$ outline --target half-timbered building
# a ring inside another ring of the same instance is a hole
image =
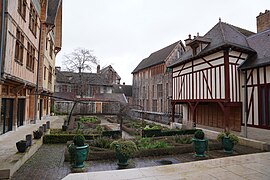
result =
[[[53,54],[52,58],[45,61],[49,61],[50,64],[54,64],[55,54],[55,47],[61,47],[60,29],[53,29],[52,27],[59,27],[62,21],[58,11],[61,6],[61,0],[50,1],[48,0],[41,1],[37,0],[11,0],[13,1],[4,0],[0,2],[1,16],[1,23],[0,70],[1,80],[0,87],[1,101],[0,134],[3,134],[9,131],[15,130],[19,127],[28,123],[35,118],[35,112],[37,113],[43,103],[38,103],[37,98],[33,95],[36,93],[38,80],[43,80],[45,72],[41,69],[48,64],[42,60],[46,58],[46,51],[45,46],[42,46],[45,38],[49,36],[58,37],[59,39],[55,41],[55,45],[52,49]],[[46,86],[46,91],[52,91],[53,88],[46,85],[39,81],[40,89],[45,86]],[[52,16],[58,16],[58,22],[54,21],[52,26],[52,21],[47,21],[52,19]],[[52,35],[54,30],[56,35]],[[41,119],[43,114],[39,114]],[[45,32],[44,28],[48,28]],[[46,110],[46,114],[50,113]],[[48,102],[47,100],[44,104]]]
[[[182,55],[185,50],[183,43],[180,40],[174,43],[153,53],[148,57],[142,60],[138,65],[132,72],[133,76],[133,85],[132,89],[133,97],[133,105],[139,109],[144,111],[143,113],[144,115],[146,110],[149,114],[153,114],[148,117],[152,117],[157,119],[157,116],[169,113],[171,109],[170,102],[172,94],[172,83],[171,72],[168,71],[167,66],[174,62],[178,58]],[[178,107],[178,112],[180,111]]]
[[[269,46],[270,42],[269,35],[269,26],[256,34],[250,31],[225,23],[220,20],[216,25],[203,36],[199,36],[199,34],[192,39],[190,35],[185,41],[187,50],[179,60],[171,66],[173,70],[173,99],[172,104],[173,108],[177,104],[182,104],[184,108],[184,113],[183,121],[208,126],[222,128],[226,127],[232,130],[241,131],[241,127],[245,125],[269,128],[269,114],[267,108],[269,108],[269,93],[269,67],[265,65],[270,62],[269,57]],[[240,71],[239,67],[240,65],[244,71]],[[244,117],[247,115],[247,125]]]
[[[257,18],[257,33],[247,38],[250,47],[256,51],[256,54],[254,54],[246,61],[239,67],[242,71],[243,77],[244,80],[242,84],[243,94],[243,101],[245,105],[243,107],[244,115],[243,122],[247,121],[247,125],[249,129],[260,128],[266,129],[270,129],[270,11],[266,9],[265,13],[261,13]]]

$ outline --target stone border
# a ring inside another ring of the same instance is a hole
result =
[[[239,139],[239,144],[245,146],[251,147],[257,149],[259,149],[263,151],[270,151],[270,145],[268,143],[256,140],[246,138],[239,136],[238,135]],[[201,128],[204,132],[205,133],[205,137],[211,139],[216,139],[216,138],[219,133],[219,132],[206,129]]]

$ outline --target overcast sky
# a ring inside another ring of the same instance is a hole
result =
[[[63,0],[63,40],[62,49],[58,55],[56,65],[62,66],[63,55],[71,53],[75,48],[82,47],[94,51],[94,54],[99,60],[101,68],[111,64],[121,77],[121,82],[126,82],[126,84],[132,84],[132,77],[131,73],[140,62],[144,58],[148,57],[151,53],[169,45],[179,40],[185,41],[189,34],[196,35],[198,31],[200,35],[203,35],[209,30],[219,21],[219,17],[224,22],[256,32],[256,16],[270,8],[270,0],[184,0],[88,0]]]

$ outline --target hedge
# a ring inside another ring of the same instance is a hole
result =
[[[48,135],[44,135],[43,139],[43,143],[46,144],[52,144],[63,143],[67,143],[67,141],[72,141],[74,137],[77,134],[46,134]],[[96,135],[84,135],[85,139],[88,140],[92,140],[94,136],[98,136]]]
[[[194,147],[193,149],[192,144],[183,144],[179,146],[177,146],[164,148],[150,149],[142,149],[133,155],[134,158],[139,158],[153,156],[157,156],[170,155],[179,154],[190,153],[194,152]],[[87,160],[101,160],[116,159],[115,153],[113,150],[107,149],[102,149],[99,151],[92,151],[90,150],[88,154]],[[221,143],[217,142],[211,142],[210,140],[209,145],[209,151],[216,150],[220,150],[223,148],[222,147]],[[69,161],[69,154],[66,147],[65,152],[65,161]]]
[[[121,133],[120,130],[114,130],[110,131],[104,131],[102,132],[102,136],[110,137],[114,139],[117,138],[121,137]]]
[[[46,134],[48,135],[44,135],[43,142],[45,144],[52,144],[63,143],[67,143],[67,141],[72,141],[74,137],[77,134]],[[112,131],[104,131],[102,132],[102,136],[104,136],[108,137],[117,138],[121,137],[121,132],[119,130],[116,130]],[[91,140],[95,137],[99,136],[98,134],[92,135],[84,135],[85,139],[87,140]]]
[[[186,135],[193,134],[196,133],[194,132],[200,129],[194,129],[178,130],[168,130],[164,131],[158,130],[144,130],[143,128],[142,132],[142,136],[145,137],[151,137],[156,136],[154,137],[167,136],[182,135]]]

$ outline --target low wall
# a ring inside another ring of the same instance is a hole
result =
[[[156,122],[158,122],[164,124],[170,124],[171,120],[172,122],[171,116],[170,114],[154,112],[144,111],[133,109],[131,111],[131,115],[136,118],[141,118]],[[175,122],[182,123],[182,118],[179,117],[181,116],[176,114],[175,117]]]
[[[76,105],[73,111],[73,114],[80,114],[89,115],[98,114],[115,115],[119,113],[120,107],[120,103],[118,102],[100,102],[88,101],[84,101],[86,102],[76,104]],[[56,113],[61,114],[69,114],[74,104],[74,102],[72,101],[55,101],[55,107]]]

